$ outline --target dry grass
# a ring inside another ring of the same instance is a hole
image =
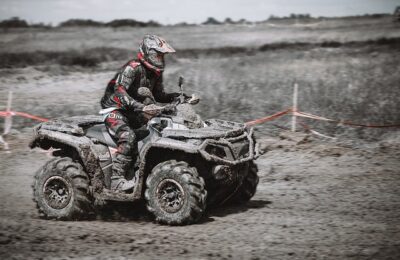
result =
[[[393,22],[391,17],[379,18],[381,19],[362,18],[351,20],[328,20],[313,24],[293,24],[289,25],[273,24],[259,24],[250,26],[232,25],[211,26],[167,27],[140,28],[124,27],[116,29],[108,28],[65,28],[43,29],[17,29],[0,32],[0,52],[10,53],[44,51],[63,52],[72,50],[81,51],[104,47],[131,50],[137,46],[144,35],[150,33],[164,36],[176,49],[199,49],[218,48],[230,46],[235,47],[257,47],[264,44],[279,43],[307,42],[312,43],[330,41],[346,42],[351,41],[366,41],[371,39],[400,37],[399,25]]]
[[[400,71],[398,63],[400,56],[400,47],[390,46],[366,46],[362,48],[317,48],[309,50],[286,50],[257,53],[257,55],[214,59],[207,57],[198,59],[194,62],[188,62],[181,65],[183,69],[171,76],[171,81],[180,73],[190,79],[186,87],[195,92],[199,92],[203,98],[202,113],[204,117],[216,117],[239,121],[245,121],[265,116],[290,107],[294,82],[298,82],[300,87],[299,102],[300,110],[332,118],[349,120],[361,123],[391,124],[400,123],[400,105],[398,101],[399,93]],[[308,120],[301,120],[305,123],[333,135],[346,134],[371,139],[378,137],[386,130],[367,130],[355,128],[341,127],[327,123],[319,123]],[[278,120],[280,125],[288,127],[289,119]],[[268,128],[269,124],[262,126]]]

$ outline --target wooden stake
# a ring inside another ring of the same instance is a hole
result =
[[[0,135],[0,144],[2,144],[3,145],[5,150],[9,153],[9,146],[7,142],[5,141],[3,136],[6,135],[10,132],[12,125],[12,116],[13,115],[9,114],[5,117],[4,126],[4,130],[2,135]],[[7,105],[6,111],[9,113],[11,112],[12,98],[12,93],[13,92],[9,91]]]
[[[297,112],[298,110],[298,85],[296,81],[294,84],[293,101],[293,112]],[[291,130],[292,132],[296,132],[296,127],[297,121],[296,123],[297,117],[294,113],[292,116],[292,123]]]
[[[13,115],[9,114],[5,117],[4,130],[3,135],[5,135],[9,133],[11,129],[12,125],[12,116]],[[11,113],[12,99],[12,91],[9,91],[8,96],[8,98],[6,112]]]
[[[0,145],[1,143],[4,147],[4,148],[6,151],[9,150],[9,146],[7,142],[3,139],[2,135],[0,135]]]

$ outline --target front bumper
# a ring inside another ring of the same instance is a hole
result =
[[[259,155],[258,146],[255,141],[254,137],[253,128],[239,136],[225,139],[216,140],[210,139],[204,141],[201,145],[199,151],[205,160],[214,162],[218,164],[233,166],[253,160],[255,160]]]

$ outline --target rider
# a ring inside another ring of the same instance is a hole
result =
[[[113,164],[111,182],[111,189],[115,191],[127,191],[133,188],[134,184],[134,180],[129,181],[125,179],[125,174],[129,168],[136,160],[138,154],[137,139],[133,130],[141,127],[146,124],[148,117],[143,112],[145,105],[143,104],[144,98],[137,94],[140,87],[149,88],[157,102],[166,103],[171,103],[180,93],[165,93],[162,81],[162,74],[165,67],[164,54],[169,53],[173,53],[176,51],[162,38],[155,35],[145,35],[139,49],[137,59],[128,61],[116,74],[108,84],[104,95],[101,101],[102,108],[109,112],[105,118],[105,124],[109,132],[117,141],[118,147]]]

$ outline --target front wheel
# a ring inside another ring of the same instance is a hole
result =
[[[258,168],[256,164],[253,161],[249,162],[248,167],[247,174],[242,183],[238,188],[238,189],[234,195],[229,199],[228,203],[235,204],[242,204],[247,202],[255,195],[256,191],[259,181],[258,172]]]
[[[66,220],[73,220],[86,218],[91,211],[91,201],[88,193],[89,181],[87,174],[83,171],[82,166],[78,163],[74,162],[69,158],[54,158],[48,162],[36,172],[33,186],[34,200],[41,215],[47,218]]]
[[[197,170],[193,167],[189,167],[187,163],[182,161],[178,162],[174,160],[170,160],[159,164],[152,170],[146,181],[147,188],[145,192],[145,197],[147,204],[147,209],[154,215],[157,222],[170,225],[181,225],[195,223],[202,217],[206,207],[206,198],[207,194],[204,181],[198,174]]]

